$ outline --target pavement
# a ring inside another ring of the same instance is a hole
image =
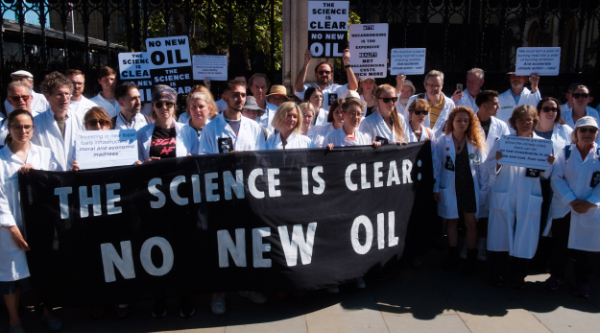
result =
[[[64,322],[63,332],[171,332],[204,333],[289,333],[404,332],[484,333],[504,332],[516,333],[557,332],[600,332],[600,279],[596,271],[590,284],[592,296],[586,299],[575,297],[572,291],[574,278],[570,264],[566,285],[555,291],[546,290],[541,284],[549,274],[528,275],[525,291],[518,291],[509,286],[491,287],[485,281],[486,264],[481,263],[477,275],[465,276],[459,268],[449,272],[442,271],[440,267],[445,255],[443,251],[433,250],[423,258],[423,268],[404,267],[384,281],[366,279],[367,289],[357,289],[351,284],[342,286],[340,294],[330,294],[324,290],[307,293],[303,298],[290,297],[281,300],[270,294],[268,304],[256,305],[236,294],[228,294],[227,314],[216,316],[209,311],[209,295],[194,297],[196,313],[192,318],[180,318],[176,300],[170,300],[167,317],[157,319],[150,316],[151,302],[132,305],[127,319],[117,319],[113,309],[107,309],[102,319],[93,320],[89,309],[59,308],[55,312]],[[28,306],[25,310],[22,319],[27,332],[47,332],[32,307]],[[0,312],[0,332],[8,332],[8,317],[5,309]]]

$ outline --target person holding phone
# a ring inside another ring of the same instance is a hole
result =
[[[476,101],[477,95],[481,92],[481,88],[484,83],[484,70],[477,68],[473,68],[467,72],[466,81],[466,88],[463,92],[463,85],[460,83],[457,84],[457,88],[452,97],[452,99],[456,106],[462,105],[466,106],[470,108],[477,114],[479,110]]]

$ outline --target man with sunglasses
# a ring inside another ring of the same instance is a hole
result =
[[[529,105],[536,107],[541,99],[541,94],[538,88],[540,76],[534,73],[529,76],[519,76],[514,72],[508,72],[507,75],[511,88],[498,96],[500,107],[497,118],[507,123],[513,112],[514,108],[521,105]],[[531,90],[527,89],[524,85],[527,81],[531,83]]]
[[[28,87],[28,93],[31,97],[31,101],[30,106],[28,109],[32,114],[34,116],[48,109],[49,105],[43,94],[40,94],[33,91],[33,87],[34,83],[32,74],[28,72],[23,70],[19,70],[11,74],[12,82],[21,82]],[[13,104],[7,99],[4,103],[5,109],[7,115],[15,109]]]
[[[584,85],[577,85],[570,96],[572,96],[573,106],[568,109],[562,109],[561,117],[567,126],[574,128],[578,120],[586,116],[590,116],[596,119],[596,123],[600,123],[600,117],[597,110],[588,106],[593,100],[588,87]],[[600,144],[600,137],[596,139],[596,143]]]
[[[356,90],[358,87],[358,82],[350,65],[350,53],[348,49],[344,49],[342,59],[346,72],[348,80],[348,84],[342,85],[333,83],[333,68],[328,62],[324,61],[319,63],[315,68],[315,77],[318,82],[311,84],[305,84],[307,68],[312,58],[311,50],[306,49],[304,57],[304,63],[296,79],[294,87],[295,95],[301,100],[303,100],[306,89],[312,85],[318,86],[322,91],[324,96],[322,108],[328,111],[332,102],[337,99],[345,99],[349,90]]]

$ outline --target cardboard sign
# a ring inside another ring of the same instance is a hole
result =
[[[149,62],[146,52],[135,52],[131,53],[118,53],[120,80],[124,83],[133,83],[137,85],[140,93],[142,102],[151,101],[152,82],[150,72]]]
[[[541,170],[546,170],[551,166],[547,160],[549,155],[551,155],[553,146],[551,140],[511,136],[505,136],[500,139],[499,148],[503,156],[497,163],[501,165],[515,166]]]
[[[146,41],[146,48],[149,58],[149,64],[153,85],[162,84],[168,85],[175,89],[180,94],[188,94],[193,84],[191,56],[189,49],[188,36],[175,36],[173,37],[149,38]]]
[[[404,48],[402,49],[391,49],[391,68],[390,75],[396,75],[400,74],[409,75],[419,75],[425,73],[425,68],[426,48]]]
[[[203,80],[207,77],[212,81],[227,81],[228,77],[227,72],[227,55],[194,55],[192,59],[193,61],[193,79],[197,81]]]
[[[309,12],[308,15],[308,45],[313,57],[324,57],[328,58],[335,57],[342,57],[343,51],[347,45],[348,14],[349,12],[349,1],[308,1]]]
[[[75,145],[76,149],[75,154],[75,159],[78,163],[81,169],[92,169],[117,166],[132,165],[138,160],[137,133],[135,129],[129,129],[125,130],[89,131],[78,131]]]
[[[389,29],[387,22],[378,24],[354,24],[350,26],[350,64],[356,76],[361,79],[368,78],[383,78],[387,77],[387,57]]]
[[[560,67],[560,63],[561,47],[522,47],[517,49],[516,68],[516,75],[523,76],[527,76],[533,73],[535,73],[541,76],[555,76],[559,75]]]

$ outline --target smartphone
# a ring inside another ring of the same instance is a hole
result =
[[[456,87],[457,90],[463,91],[463,85],[462,83],[458,83]]]

